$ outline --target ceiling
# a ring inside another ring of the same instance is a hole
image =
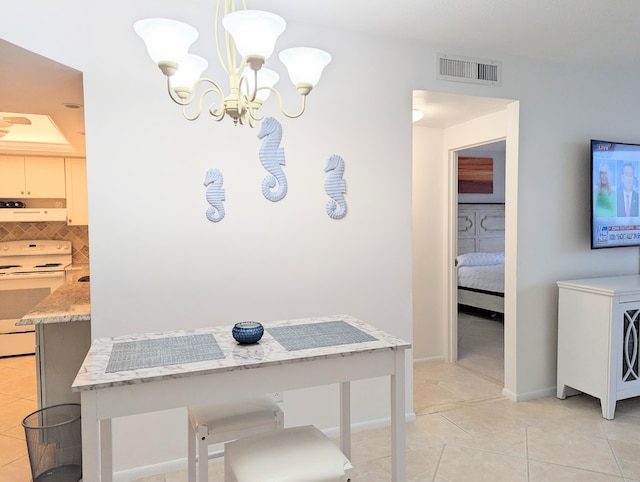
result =
[[[2,75],[0,75],[0,112],[8,113],[12,115],[37,114],[50,117],[57,128],[71,146],[72,151],[66,151],[70,155],[85,156],[85,151],[82,73],[76,70],[0,39],[0,57],[2,61]],[[33,117],[31,125],[16,125],[9,128],[9,135],[0,139],[0,153],[39,154],[47,153],[60,155],[63,150],[62,146],[54,144],[53,140],[56,136],[55,130],[46,131],[44,136],[37,135],[40,124],[37,117]],[[29,135],[34,142],[10,143],[12,130],[17,141],[26,141]],[[69,108],[65,106],[70,104],[80,108]]]
[[[413,123],[414,126],[438,128],[444,129],[488,114],[504,110],[512,100],[495,98],[460,95],[421,91],[413,91],[413,108],[419,110],[425,114],[421,120]]]
[[[449,54],[464,55],[469,51],[488,51],[494,53],[565,64],[596,65],[609,65],[638,64],[640,60],[640,2],[636,0],[406,0],[399,1],[343,0],[323,0],[310,7],[309,2],[285,0],[248,0],[249,8],[271,10],[289,20],[335,28],[422,42],[431,46],[446,46]],[[199,0],[211,4],[213,0]]]
[[[424,43],[431,47],[446,46],[445,54],[460,55],[488,51],[494,60],[503,60],[495,56],[512,56],[553,63],[588,66],[614,66],[640,65],[640,0],[535,0],[526,1],[498,0],[405,0],[398,2],[373,2],[369,0],[323,0],[310,6],[308,2],[285,0],[248,0],[248,8],[269,10],[282,15],[286,20],[321,26],[331,29],[348,30]],[[66,103],[83,104],[82,73],[0,40],[0,56],[3,60],[3,71],[0,77],[0,112],[48,114],[79,155],[84,155],[83,109],[71,110],[62,106]],[[416,108],[424,109],[427,115],[418,125],[445,127],[503,109],[508,101],[504,100],[422,92],[416,92],[413,97]],[[192,0],[201,3],[214,6],[214,0]]]

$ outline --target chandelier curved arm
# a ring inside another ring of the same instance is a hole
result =
[[[286,117],[291,118],[297,118],[301,116],[304,112],[306,107],[306,100],[307,94],[300,94],[301,98],[301,106],[299,112],[295,114],[290,114],[285,110],[283,101],[282,96],[279,91],[272,87],[263,87],[257,90],[265,90],[267,89],[274,93],[278,98],[280,110]]]
[[[238,88],[239,92],[243,92],[242,88],[245,87],[245,92],[249,93],[249,96],[242,94],[248,103],[253,103],[256,99],[257,92],[260,90],[266,90],[266,88],[262,88],[258,89],[256,87],[258,83],[257,71],[252,70],[253,74],[253,90],[248,78],[241,74],[243,70],[242,66],[239,75],[239,83]]]
[[[211,106],[208,110],[211,115],[217,120],[221,120],[225,116],[224,103],[224,93],[222,89],[214,80],[207,78],[202,78],[198,79],[191,90],[187,92],[183,90],[178,93],[171,88],[169,76],[167,79],[167,83],[169,98],[182,107],[183,116],[188,120],[192,121],[198,119],[201,114],[205,97],[212,92],[217,93],[220,98],[221,105],[219,109],[215,109]],[[195,115],[189,115],[186,110],[187,106],[191,105],[195,99],[197,88],[202,83],[207,83],[212,86],[203,91],[198,97],[198,106]]]
[[[264,116],[260,116],[256,114],[259,112],[259,107],[263,104],[260,104],[255,107],[248,109],[248,116],[251,120],[253,122],[250,122],[252,128],[255,124],[255,122],[264,119]]]

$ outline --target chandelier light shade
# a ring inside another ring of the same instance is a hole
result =
[[[323,70],[331,60],[331,56],[325,51],[313,48],[297,47],[299,48],[290,48],[280,52],[279,57],[282,62],[287,68],[291,80],[300,92],[301,88],[312,90],[310,89],[318,83]]]
[[[188,25],[174,20],[155,18],[139,20],[134,26],[134,30],[143,40],[152,59],[167,78],[169,97],[182,107],[183,116],[191,121],[199,117],[209,96],[214,97],[213,103],[207,107],[209,114],[218,122],[228,115],[235,124],[246,124],[252,127],[260,120],[259,109],[272,91],[278,98],[280,109],[285,116],[295,119],[304,113],[307,95],[319,81],[323,70],[331,62],[331,56],[327,52],[314,48],[291,48],[281,51],[278,58],[286,67],[290,78],[301,97],[301,106],[298,112],[290,113],[285,110],[281,93],[273,87],[279,80],[278,73],[263,66],[273,53],[276,41],[286,28],[286,21],[273,13],[247,9],[235,10],[235,0],[218,0],[216,9],[215,34],[218,57],[222,66],[228,77],[228,93],[217,81],[201,76],[208,66],[208,61],[187,51],[198,38],[198,30]],[[194,105],[195,114],[189,114],[186,107]]]
[[[238,53],[244,57],[263,57],[265,61],[270,57],[274,50],[276,41],[279,35],[283,33],[286,27],[286,22],[280,16],[267,12],[252,10],[245,10],[243,11],[236,11],[225,15],[222,21],[225,30],[231,34],[235,43]]]
[[[257,73],[257,77],[258,85],[266,88],[257,91],[255,86],[256,82],[255,76],[247,76],[247,87],[243,86],[243,95],[249,96],[251,92],[256,91],[256,101],[263,102],[268,98],[272,88],[279,80],[279,74],[271,69],[261,68]]]
[[[144,41],[150,56],[159,66],[165,75],[172,75],[177,67],[183,60],[187,54],[189,48],[198,37],[198,31],[189,25],[177,21],[158,18],[139,20],[134,26],[135,31]],[[163,69],[163,66],[171,69],[171,73],[167,74]]]
[[[179,97],[183,98],[190,93],[194,84],[201,76],[204,71],[208,66],[207,60],[201,57],[191,54],[187,54],[179,65],[181,66],[174,74],[169,77],[170,85]]]

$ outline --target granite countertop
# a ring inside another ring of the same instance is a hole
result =
[[[265,322],[263,338],[257,344],[241,345],[232,338],[232,325],[186,330],[171,331],[95,339],[72,386],[72,391],[81,391],[140,383],[165,379],[186,377],[275,365],[280,365],[309,360],[348,356],[357,353],[408,349],[411,345],[404,341],[348,315],[331,315],[302,319]],[[322,330],[322,325],[332,325],[326,330]]]
[[[16,325],[34,325],[46,323],[59,323],[75,321],[90,321],[90,282],[78,282],[78,279],[89,274],[89,265],[75,265],[67,271],[66,276],[67,280],[56,290],[37,305],[20,320]]]

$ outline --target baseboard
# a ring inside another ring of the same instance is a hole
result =
[[[510,391],[503,387],[502,395],[509,399],[513,401],[519,402],[532,400],[540,398],[547,397],[552,395],[555,396],[556,394],[556,386],[539,390],[523,393],[517,394]]]
[[[426,358],[414,359],[413,362],[415,364],[425,364],[440,363],[445,362],[445,360],[444,356],[437,356],[435,357],[430,357]]]
[[[131,469],[114,472],[113,482],[128,482],[142,478],[167,473],[179,471],[187,469],[187,459],[184,458],[174,460],[151,465],[138,467]]]
[[[113,482],[128,482],[142,478],[160,474],[179,471],[187,469],[187,458],[181,458],[175,460],[119,471],[114,473]],[[352,433],[391,426],[391,417],[379,419],[356,423],[352,423]],[[339,427],[337,426],[322,430],[329,437],[339,437]],[[414,412],[405,413],[405,422],[412,422],[416,420],[416,416]]]
[[[389,416],[384,418],[356,423],[352,423],[351,427],[352,433],[354,433],[381,428],[388,427],[391,425],[391,420]],[[339,437],[339,426],[321,430],[329,437]],[[416,416],[414,412],[405,413],[405,423],[413,422],[416,420]]]

